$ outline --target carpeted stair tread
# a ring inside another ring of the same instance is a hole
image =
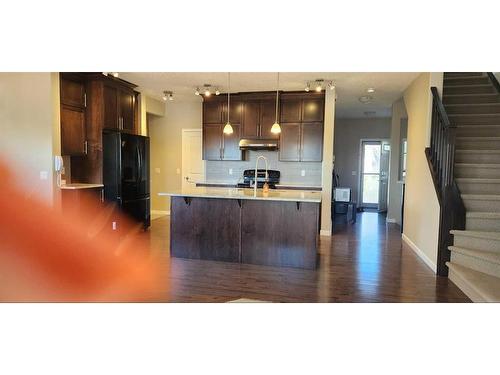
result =
[[[478,212],[473,211],[475,212],[467,212],[465,217],[476,218],[495,219],[500,219],[500,213],[498,212],[484,212],[476,211]]]
[[[466,236],[468,237],[485,239],[489,239],[493,240],[500,241],[500,232],[485,232],[481,231],[461,230],[451,230],[450,233],[454,235]]]
[[[454,246],[449,246],[448,248],[450,251],[460,253],[469,256],[481,259],[482,260],[500,265],[500,253],[488,252],[487,251],[475,250],[462,247]]]
[[[454,282],[475,302],[500,302],[500,278],[488,275],[451,262],[446,263],[450,271],[450,279]]]

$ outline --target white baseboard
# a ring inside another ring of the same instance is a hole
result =
[[[331,230],[320,230],[320,236],[331,236]]]
[[[151,210],[151,214],[160,215],[170,215],[170,211],[155,210]]]
[[[402,236],[403,241],[424,261],[429,268],[431,268],[434,273],[437,273],[437,267],[435,263],[420,249],[403,233]]]

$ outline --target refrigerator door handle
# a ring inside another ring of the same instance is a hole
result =
[[[140,151],[139,146],[136,146],[137,160],[138,169],[137,172],[137,187],[139,187],[140,182],[142,178],[142,170],[141,159],[141,155]]]

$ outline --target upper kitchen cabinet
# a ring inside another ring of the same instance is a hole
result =
[[[115,129],[130,133],[136,133],[135,115],[134,117],[136,103],[135,100],[135,94],[133,89],[124,85],[122,86],[110,81],[111,82],[104,82],[102,89],[102,102],[97,104],[101,104],[103,113],[103,128],[110,129]]]
[[[259,138],[260,109],[260,101],[256,100],[248,100],[243,102],[242,130],[241,138]]]
[[[220,98],[209,99],[205,98],[203,102],[203,124],[222,124],[223,120],[224,101]]]
[[[287,161],[318,162],[322,161],[323,138],[324,124],[324,93],[302,93],[294,92],[292,93],[284,93],[281,97],[280,105],[281,109],[280,116],[281,126],[282,130],[280,140],[280,161]]]
[[[80,156],[85,155],[87,150],[86,127],[86,89],[84,77],[77,74],[65,73],[60,73],[60,108],[61,130],[61,154],[66,156]]]
[[[280,134],[271,133],[271,126],[275,123],[276,119],[276,103],[275,99],[269,99],[265,100],[262,100],[260,104],[260,138],[265,139],[278,139]]]

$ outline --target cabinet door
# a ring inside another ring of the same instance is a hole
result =
[[[103,92],[103,103],[104,125],[103,123],[104,128],[113,129],[119,129],[118,119],[119,115],[118,108],[118,99],[117,90],[115,87],[104,85]]]
[[[204,124],[203,129],[203,160],[221,160],[222,134],[222,125]]]
[[[260,138],[265,139],[278,139],[280,134],[275,134],[271,133],[271,126],[275,123],[276,119],[276,100],[262,100],[260,107]]]
[[[280,147],[279,154],[279,161],[300,161],[300,123],[282,123],[281,126]]]
[[[280,122],[300,122],[301,118],[302,100],[300,99],[283,99],[280,104]]]
[[[61,78],[60,85],[60,98],[61,104],[77,107],[84,108],[86,104],[85,101],[85,86],[83,82],[79,82],[74,80],[70,80],[65,78]]]
[[[222,114],[223,110],[223,102],[218,100],[209,100],[203,102],[203,123],[210,124],[219,124],[223,122]]]
[[[123,90],[118,90],[119,113],[119,117],[121,122],[121,129],[127,132],[131,133],[135,133],[134,112],[135,96],[133,91]]]
[[[258,101],[246,101],[243,105],[242,127],[241,138],[255,138],[259,136],[259,124],[260,102]]]
[[[233,129],[233,133],[229,135],[222,133],[223,140],[222,157],[223,160],[242,160],[242,152],[239,148],[240,132],[240,125],[234,124],[232,124]]]
[[[313,98],[309,99],[303,99],[303,112],[302,121],[307,122],[318,122],[323,121],[324,115],[324,98]]]
[[[239,100],[231,100],[230,103],[230,120],[231,124],[241,124],[242,120],[243,110],[243,103]],[[227,114],[225,118],[227,119]],[[227,103],[226,106],[227,108]]]
[[[86,135],[85,124],[85,109],[82,108],[72,107],[61,105],[61,147],[62,155],[68,155],[75,156],[84,155],[86,151],[85,148]]]
[[[302,123],[301,146],[301,161],[309,162],[322,161],[323,137],[323,122],[316,122],[312,123]]]

